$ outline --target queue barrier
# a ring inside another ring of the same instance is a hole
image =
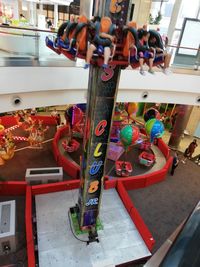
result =
[[[49,193],[58,192],[66,190],[71,190],[79,188],[80,184],[80,180],[72,180],[68,181],[60,182],[52,184],[47,184],[32,186],[32,193],[34,196],[40,194],[44,194]]]
[[[117,190],[119,195],[131,218],[137,229],[144,241],[149,250],[152,251],[155,241],[147,226],[146,225],[143,220],[136,208],[134,206],[124,186],[122,181],[118,181],[117,184]]]
[[[26,189],[26,205],[25,214],[26,232],[26,237],[27,249],[28,267],[33,267],[37,266],[34,264],[36,263],[35,258],[35,254],[34,237],[33,233],[32,214],[32,197],[31,186],[27,186]]]
[[[157,145],[158,147],[161,151],[167,160],[169,158],[170,154],[170,150],[166,143],[161,139],[163,138],[158,138],[157,141]]]
[[[30,115],[31,119],[38,121],[42,121],[44,125],[49,125],[54,126],[52,125],[57,125],[57,123],[55,117],[51,116],[33,115],[35,116],[31,116]],[[15,125],[18,123],[16,117],[14,116],[2,116],[4,117],[0,117],[1,121],[0,125],[1,124],[3,125],[7,128]]]
[[[24,181],[6,181],[4,182],[0,182],[0,195],[3,196],[22,196],[26,194],[26,189],[27,183]]]

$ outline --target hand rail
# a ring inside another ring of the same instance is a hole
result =
[[[0,28],[15,29],[24,30],[38,32],[54,33],[58,33],[57,32],[55,29],[54,31],[50,30],[45,30],[34,28],[21,27],[17,26],[16,27],[14,26],[0,25]],[[166,47],[178,48],[192,50],[200,51],[200,48],[194,48],[181,46],[175,45],[171,45],[167,44]],[[0,33],[11,34],[16,35],[18,34],[4,32],[0,31]],[[28,35],[22,35],[25,36],[30,36]]]
[[[33,35],[29,34],[31,35],[27,34],[22,34],[18,33],[6,32],[0,31],[0,33],[6,34],[9,35],[13,35],[25,37],[39,37],[39,35]]]
[[[199,213],[200,206],[200,202],[194,207],[193,211],[185,222],[181,230],[174,241],[172,245],[165,256],[164,257],[160,265],[158,266],[162,267],[177,266],[182,266],[181,262],[182,263],[187,259],[187,262],[190,262],[190,266],[199,266],[200,261],[199,257],[194,257],[194,255],[199,255],[199,244],[198,239],[199,241],[200,223],[199,219],[200,217],[200,211]],[[186,265],[183,264],[185,267]],[[193,256],[192,254],[193,251]]]
[[[200,48],[194,48],[181,46],[175,45],[166,45],[166,47],[170,47],[183,49],[187,49],[191,50],[200,51]]]
[[[0,25],[0,28],[15,29],[24,30],[31,31],[40,32],[53,33],[57,33],[57,31],[44,30],[35,28],[20,27],[16,26],[16,27],[14,26]]]

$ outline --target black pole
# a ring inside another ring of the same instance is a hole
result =
[[[84,152],[83,153],[81,165],[81,184],[78,201],[79,211],[79,223],[81,228],[92,228],[96,227],[97,220],[99,213],[103,186],[105,159],[106,161],[107,146],[109,142],[112,117],[115,105],[121,69],[121,65],[109,65],[109,68],[104,70],[97,66],[91,66],[90,68],[88,90],[86,124],[83,143]],[[130,1],[121,1],[107,0],[102,1],[96,1],[95,9],[95,15],[110,17],[113,23],[117,24],[117,32],[118,42],[122,44],[122,31],[127,22],[127,17],[129,19]]]

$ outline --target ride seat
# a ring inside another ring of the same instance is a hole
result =
[[[74,34],[77,24],[76,22],[70,22],[66,25],[68,26],[64,29],[64,32],[60,39],[59,37],[58,44],[58,45],[62,47],[62,48],[68,50],[66,51],[71,51],[71,48],[70,41],[72,38],[72,37]]]
[[[98,46],[96,51],[95,51],[94,55],[98,56],[100,55],[98,54],[103,55],[104,49],[104,47],[109,46],[112,44],[111,40],[107,38],[104,38],[100,36],[100,33],[104,33],[108,34],[113,35],[116,27],[116,25],[112,23],[111,19],[108,17],[102,17],[100,22],[101,23],[97,22],[95,28],[95,35],[94,42],[97,43]],[[112,59],[115,53],[116,46],[114,45],[112,49],[112,52],[110,58]]]
[[[126,39],[125,40],[124,47],[122,53],[125,58],[128,58],[128,62],[131,66],[132,68],[136,68],[140,65],[139,64],[137,53],[138,43],[139,43],[137,30],[136,29],[136,24],[135,22],[131,22],[128,24],[128,28],[124,30],[125,32]]]
[[[74,45],[77,50],[77,55],[79,51],[81,54],[82,52],[86,52],[87,48],[87,40],[88,20],[86,16],[82,15],[79,18],[79,22],[77,26],[73,37],[72,44],[73,45]]]
[[[131,32],[131,29],[136,29],[137,25],[136,26],[136,22],[132,21],[130,22],[129,22],[127,26],[128,26],[128,29],[125,29],[124,32],[125,37],[124,38],[123,48],[122,55],[127,58],[128,57],[130,56],[130,49],[134,47],[136,43],[134,35],[135,34]]]

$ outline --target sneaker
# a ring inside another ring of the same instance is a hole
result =
[[[182,160],[181,162],[184,164],[186,164],[186,161]]]
[[[107,64],[103,64],[102,67],[104,69],[106,69],[110,66]]]
[[[173,73],[172,72],[169,68],[165,68],[164,70],[163,68],[163,72],[165,75],[169,75]]]
[[[150,69],[147,71],[151,74],[155,74],[155,72],[151,69]]]
[[[139,69],[141,70],[139,71],[141,75],[145,76],[146,74],[144,70],[143,69]]]
[[[83,68],[86,69],[88,69],[90,66],[90,64],[86,63]]]
[[[200,162],[198,164],[200,167]]]

